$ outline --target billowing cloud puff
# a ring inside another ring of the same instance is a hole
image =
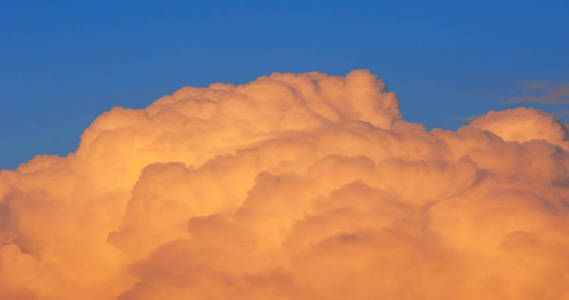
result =
[[[207,88],[186,87],[140,110],[116,108],[99,116],[83,134],[79,149],[66,157],[39,156],[13,170],[0,171],[0,299],[118,299],[122,300],[201,299],[569,299],[569,157],[565,126],[552,116],[532,108],[492,112],[455,131],[425,128],[402,120],[395,94],[388,92],[382,81],[367,71],[354,71],[343,78],[318,73],[296,74],[273,74],[244,85],[214,84]]]
[[[470,126],[493,132],[507,141],[525,142],[536,139],[537,140],[542,139],[553,144],[560,145],[565,145],[568,135],[567,129],[552,115],[536,109],[519,107],[519,108],[501,111],[491,111],[470,123]]]

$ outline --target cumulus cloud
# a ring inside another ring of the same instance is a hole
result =
[[[437,129],[426,131],[423,125],[403,121],[396,96],[373,74],[359,69],[341,78],[320,73],[272,74],[245,85],[213,84],[207,88],[186,87],[161,98],[145,109],[114,108],[98,117],[84,133],[78,150],[65,157],[41,155],[13,170],[0,170],[0,299],[102,299],[139,300],[174,299],[569,299],[569,188],[569,156],[566,126],[544,111],[523,108],[491,112],[454,131]]]

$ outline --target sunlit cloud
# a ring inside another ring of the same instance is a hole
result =
[[[552,115],[536,109],[520,108],[487,113],[455,131],[438,129],[427,131],[423,125],[402,120],[396,95],[387,90],[383,82],[369,71],[357,70],[345,76],[329,76],[321,73],[291,74],[275,73],[244,85],[213,84],[207,88],[185,87],[143,109],[114,108],[98,117],[83,134],[78,150],[65,157],[41,155],[13,170],[0,171],[0,299],[110,299],[133,300],[170,299],[421,299],[569,299],[569,161],[567,128]]]

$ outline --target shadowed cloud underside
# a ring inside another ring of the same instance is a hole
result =
[[[423,125],[403,121],[397,99],[374,74],[359,69],[343,77],[320,74],[272,74],[245,85],[213,84],[207,88],[186,87],[139,110],[117,107],[99,116],[83,134],[78,150],[65,157],[42,155],[12,170],[0,171],[0,299],[109,299],[132,300],[169,299],[365,299],[569,299],[569,188],[569,146],[566,126],[545,111],[523,108],[487,113],[455,131],[435,129],[427,132]]]

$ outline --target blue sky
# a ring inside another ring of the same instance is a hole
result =
[[[0,1],[0,168],[13,168],[37,154],[46,153],[64,155],[75,150],[82,132],[96,116],[116,105],[139,108],[185,85],[205,86],[213,82],[245,83],[272,72],[297,72],[318,71],[341,76],[354,69],[365,68],[380,76],[399,98],[404,119],[422,123],[429,128],[438,127],[454,129],[463,124],[460,118],[518,106],[534,106],[556,114],[562,119],[566,117],[569,104],[503,103],[508,99],[520,97],[527,93],[547,94],[569,80],[569,1],[309,1]],[[550,90],[526,91],[533,82],[546,82]]]

